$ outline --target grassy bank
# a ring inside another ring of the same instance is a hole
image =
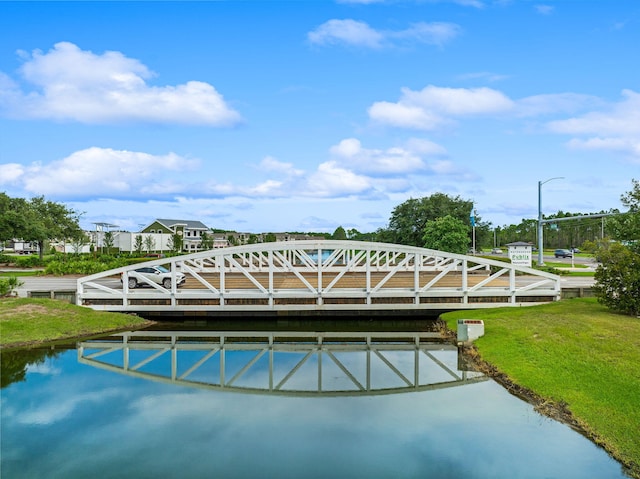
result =
[[[147,324],[146,320],[135,316],[113,313],[100,312],[70,304],[65,302],[46,299],[16,298],[2,298],[0,302],[0,346],[3,348],[37,344],[52,341],[73,338],[77,338],[109,331],[140,327]]]
[[[640,478],[640,319],[611,313],[592,298],[567,300],[551,304],[524,308],[479,310],[448,313],[442,316],[450,329],[455,330],[458,319],[482,319],[485,324],[485,336],[475,341],[481,359],[491,364],[516,384],[534,392],[543,399],[566,407],[589,436],[602,445],[617,459],[631,469],[632,475]]]

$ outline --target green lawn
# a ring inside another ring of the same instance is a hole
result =
[[[584,264],[580,263],[574,263],[573,267],[570,263],[556,262],[550,261],[545,262],[545,266],[561,269],[573,268],[577,268],[586,269],[588,266]]]
[[[5,272],[0,272],[0,277],[15,277],[32,276],[36,276],[42,272],[38,270],[32,270],[30,271],[15,271],[11,272],[3,271]]]
[[[135,316],[115,313],[101,312],[73,305],[63,301],[44,299],[20,298],[2,298],[0,302],[0,346],[4,348],[38,344],[51,341],[83,337],[104,332],[135,328],[148,324],[146,320]]]
[[[600,442],[621,462],[629,467],[635,477],[640,477],[640,319],[611,313],[592,298],[567,300],[540,306],[452,312],[442,315],[450,329],[455,330],[459,319],[482,319],[485,324],[485,336],[475,341],[479,353],[482,359],[494,366],[518,385],[533,391],[543,398],[567,406],[577,420],[593,437],[596,442]]]

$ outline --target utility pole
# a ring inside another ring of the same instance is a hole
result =
[[[542,189],[542,185],[550,181],[557,179],[564,179],[564,177],[554,177],[543,181],[538,181],[538,266],[544,266],[543,253],[544,246],[543,235],[542,203],[541,195]]]

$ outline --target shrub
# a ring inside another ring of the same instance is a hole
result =
[[[593,288],[599,302],[616,311],[626,314],[640,316],[640,254],[618,243],[613,243],[609,247],[601,249],[598,254],[599,265],[594,276],[596,283]]]
[[[26,256],[15,257],[14,263],[16,267],[23,268],[30,268],[43,266],[43,261],[36,255],[30,255]]]
[[[79,258],[69,258],[63,261],[59,260],[54,260],[48,263],[45,269],[46,274],[60,275],[71,274],[89,275],[116,268],[128,265],[124,259],[108,257],[100,259],[94,259],[89,257]]]
[[[0,278],[0,297],[8,296],[17,288],[23,284],[17,277],[12,276],[7,278]]]

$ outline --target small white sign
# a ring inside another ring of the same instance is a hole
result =
[[[532,265],[532,246],[509,246],[509,257],[513,265],[531,267]]]

